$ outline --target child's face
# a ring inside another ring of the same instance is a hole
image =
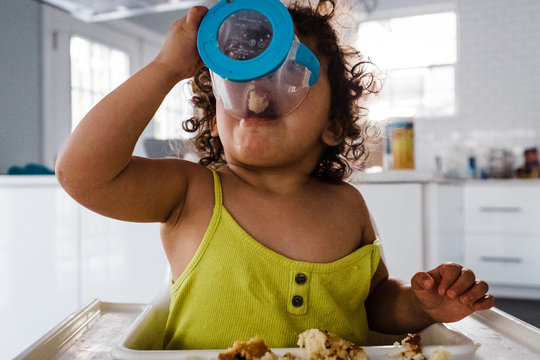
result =
[[[315,39],[299,36],[300,40],[316,54],[321,64],[321,71],[318,81],[312,86],[303,102],[293,111],[283,117],[275,119],[245,118],[239,120],[227,114],[224,110],[222,105],[218,100],[216,108],[217,126],[213,131],[214,136],[219,135],[224,148],[225,157],[229,166],[233,164],[260,167],[270,167],[286,165],[297,166],[304,163],[308,172],[313,171],[307,167],[314,167],[318,162],[325,148],[329,145],[337,145],[337,141],[330,128],[330,123],[329,119],[331,92],[327,71],[328,65],[327,60],[316,52]]]

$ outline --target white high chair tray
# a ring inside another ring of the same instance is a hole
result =
[[[218,354],[224,350],[161,350],[164,324],[167,316],[160,307],[149,305],[131,326],[118,344],[113,348],[112,353],[113,358],[123,360],[146,359],[205,360],[217,359]],[[423,354],[428,356],[439,347],[443,346],[452,356],[452,360],[469,359],[474,357],[476,346],[469,338],[446,325],[440,324],[435,324],[420,332],[424,346]],[[377,346],[363,346],[364,350],[371,360],[386,359],[391,359],[390,355],[400,353],[404,349],[393,345],[396,341],[400,342],[406,335],[394,336],[370,333],[369,343]],[[271,350],[280,356],[288,352],[301,356],[304,356],[304,349],[296,348],[277,348]]]
[[[51,359],[57,360],[88,359],[111,359],[110,351],[121,340],[129,326],[150,306],[145,304],[113,303],[103,302],[95,298],[82,306],[20,354],[13,360],[32,359],[40,360]]]
[[[165,321],[166,311],[163,307],[143,304],[108,303],[96,299],[80,308],[15,358],[16,360],[27,359],[92,359],[97,360],[124,359],[174,359],[179,360],[216,359],[220,350],[203,351],[164,351],[159,349],[162,334],[153,327]],[[427,353],[439,345],[443,345],[453,355],[452,360],[461,359],[490,360],[495,359],[540,359],[540,330],[513,317],[497,309],[493,309],[474,314],[450,326],[437,324],[421,332]],[[393,349],[391,345],[384,346],[368,346],[364,347],[371,360],[389,359],[388,352]],[[381,341],[386,344],[392,344],[394,338],[375,336],[370,341]],[[273,349],[277,354],[282,354],[290,349]],[[301,354],[301,349],[293,349],[297,354]]]

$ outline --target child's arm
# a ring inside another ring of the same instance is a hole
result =
[[[57,177],[64,189],[80,203],[104,215],[125,220],[138,221],[165,221],[172,209],[181,204],[186,195],[190,178],[201,171],[198,166],[174,159],[152,160],[131,156],[138,139],[165,97],[175,84],[194,75],[201,65],[196,46],[196,37],[199,24],[208,9],[194,6],[186,16],[175,23],[169,32],[162,50],[153,61],[104,98],[85,116],[60,153],[56,165]]]
[[[487,294],[488,286],[484,281],[477,281],[473,272],[456,264],[447,263],[427,272],[420,272],[414,275],[409,286],[396,279],[389,279],[385,264],[381,261],[378,269],[372,280],[372,289],[366,305],[370,327],[374,330],[387,333],[398,333],[415,332],[435,322],[453,322],[458,321],[476,311],[488,309],[494,305],[494,298]]]

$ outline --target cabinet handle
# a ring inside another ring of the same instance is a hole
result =
[[[518,207],[511,207],[499,206],[501,207],[493,206],[487,206],[483,207],[480,207],[480,211],[483,212],[493,212],[512,213],[520,213],[522,212],[522,208]]]
[[[481,255],[480,260],[484,262],[490,262],[509,263],[521,263],[524,261],[520,258],[516,257],[507,257],[487,256],[482,256]]]

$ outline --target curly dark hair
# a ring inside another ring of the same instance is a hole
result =
[[[328,76],[331,88],[330,121],[342,130],[340,145],[327,147],[312,175],[324,181],[338,183],[348,177],[354,169],[362,169],[369,154],[368,141],[379,138],[380,132],[376,126],[367,119],[367,108],[360,104],[370,94],[379,92],[380,84],[372,63],[353,48],[340,45],[337,32],[331,24],[336,12],[336,0],[319,0],[316,7],[302,5],[297,2],[288,7],[297,32],[301,35],[315,39],[317,44],[317,52],[328,59]],[[194,93],[191,101],[195,108],[195,115],[182,124],[183,129],[188,132],[197,133],[193,141],[201,156],[199,163],[205,166],[225,164],[223,147],[219,137],[211,136],[211,130],[215,124],[216,100],[212,90],[211,79],[208,68],[202,67],[190,83]]]

